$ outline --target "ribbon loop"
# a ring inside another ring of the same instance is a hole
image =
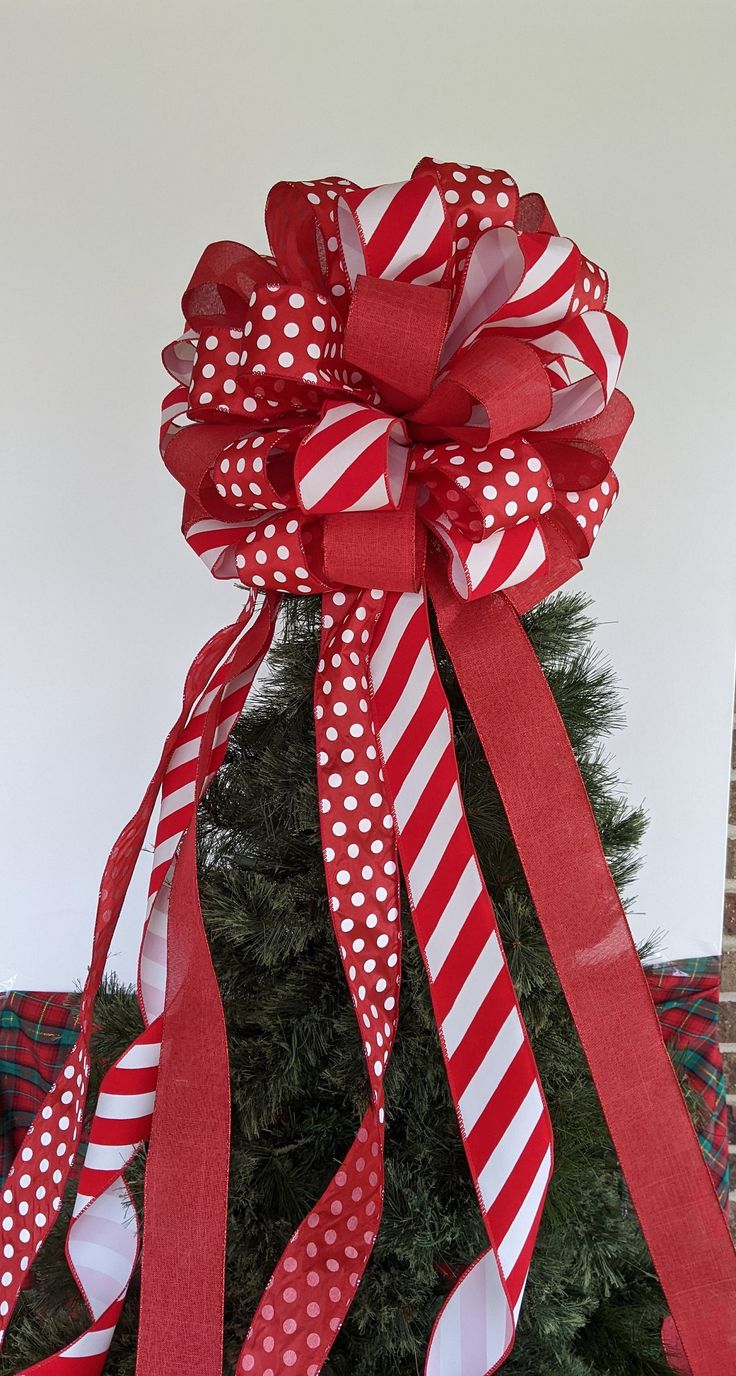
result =
[[[248,247],[232,241],[222,241],[209,245],[202,255],[182,298],[182,309],[185,317],[195,329],[200,330],[225,324],[236,325],[243,323],[249,298],[255,287],[273,275],[264,259]]]
[[[424,285],[441,282],[446,272],[452,249],[451,236],[442,197],[433,176],[417,173],[408,181],[366,189],[354,188],[344,191],[338,202],[337,221],[347,272],[353,289],[358,275]]]
[[[451,379],[480,404],[488,418],[488,440],[497,441],[512,435],[533,430],[548,418],[552,404],[550,383],[542,361],[530,344],[508,337],[486,334],[481,336],[457,357],[451,368]]]
[[[401,420],[375,408],[350,402],[326,402],[320,419],[299,445],[295,459],[295,480],[300,508],[306,513],[321,514],[395,510],[400,507],[406,484],[409,462],[409,443],[406,427]]]
[[[347,304],[348,279],[338,234],[335,209],[338,196],[345,194],[355,185],[345,178],[329,177],[310,182],[279,182],[270,190],[266,204],[266,228],[274,259],[285,279],[295,285],[326,293],[340,315],[342,300]]]
[[[450,306],[450,293],[444,289],[361,275],[354,284],[345,332],[344,350],[346,361],[370,375],[379,386],[384,400],[394,411],[408,411],[420,405],[428,396],[436,373]]]
[[[442,522],[446,515],[453,530],[478,543],[491,531],[535,521],[553,509],[555,495],[553,483],[537,449],[523,436],[514,436],[511,442],[492,444],[485,447],[459,443],[435,446],[423,450],[415,458],[415,471],[427,498],[422,504],[425,520]]]

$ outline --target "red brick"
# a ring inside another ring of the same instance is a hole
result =
[[[721,972],[721,986],[724,991],[729,992],[736,992],[736,951],[730,950],[724,952],[722,959]]]
[[[732,1043],[736,1042],[736,1001],[727,1001],[720,1004],[719,1019],[719,1039],[721,1042]]]
[[[727,844],[726,878],[736,879],[736,838],[729,838]]]
[[[725,897],[724,908],[724,931],[730,935],[736,935],[736,893],[727,893]]]

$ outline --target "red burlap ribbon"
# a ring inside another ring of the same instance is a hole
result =
[[[734,1251],[727,1224],[662,1039],[660,1025],[622,906],[605,860],[590,803],[554,699],[517,615],[503,596],[462,606],[450,596],[442,578],[432,577],[432,595],[441,631],[503,802],[535,906],[587,1058],[631,1197],[692,1370],[717,1373],[736,1361],[736,1307],[734,1303]]]

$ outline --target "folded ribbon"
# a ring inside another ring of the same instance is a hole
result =
[[[185,331],[163,354],[176,385],[163,402],[162,454],[185,490],[184,533],[216,578],[239,578],[266,598],[250,625],[239,622],[195,660],[181,716],[151,787],[164,789],[139,985],[146,1029],[107,1075],[95,1115],[66,1252],[93,1319],[86,1333],[35,1371],[98,1376],[137,1256],[123,1171],[152,1128],[146,1193],[138,1376],[177,1376],[194,1361],[200,1376],[220,1376],[228,1113],[222,1017],[197,903],[194,813],[269,643],[281,593],[322,595],[322,635],[314,698],[318,790],[326,884],[334,929],[363,1044],[372,1101],[346,1158],[284,1250],[252,1321],[237,1372],[319,1375],[372,1252],[383,1203],[384,1079],[397,1029],[400,971],[399,863],[427,972],[448,1079],[490,1246],[450,1293],[429,1341],[426,1376],[490,1376],[511,1350],[552,1165],[552,1135],[544,1095],[463,809],[450,714],[433,657],[426,587],[506,808],[524,868],[672,1314],[672,1358],[699,1376],[736,1372],[736,1257],[676,1081],[564,728],[518,617],[579,569],[618,493],[611,466],[633,412],[616,384],[626,344],[626,328],[606,309],[607,275],[557,232],[539,196],[521,196],[506,173],[424,159],[407,182],[367,189],[340,178],[275,186],[266,205],[271,258],[230,242],[206,250],[184,295]],[[108,865],[79,1040],[8,1182],[9,1312],[22,1279],[21,1266],[51,1225],[28,1221],[19,1204],[45,1168],[38,1151],[60,1138],[59,1191],[76,1148],[87,1078],[91,1002],[153,796],[151,790]]]

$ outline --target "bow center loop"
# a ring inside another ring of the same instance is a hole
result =
[[[305,514],[320,515],[343,513],[395,510],[401,505],[406,486],[411,446],[406,426],[401,419],[370,406],[349,400],[325,403],[319,420],[299,445],[295,457],[294,472],[296,489],[300,508]]]
[[[435,286],[418,285],[390,279],[359,275],[355,281],[344,337],[344,357],[350,365],[370,375],[378,386],[385,404],[394,412],[410,411],[427,399],[432,387],[447,326],[451,298],[449,290]]]

